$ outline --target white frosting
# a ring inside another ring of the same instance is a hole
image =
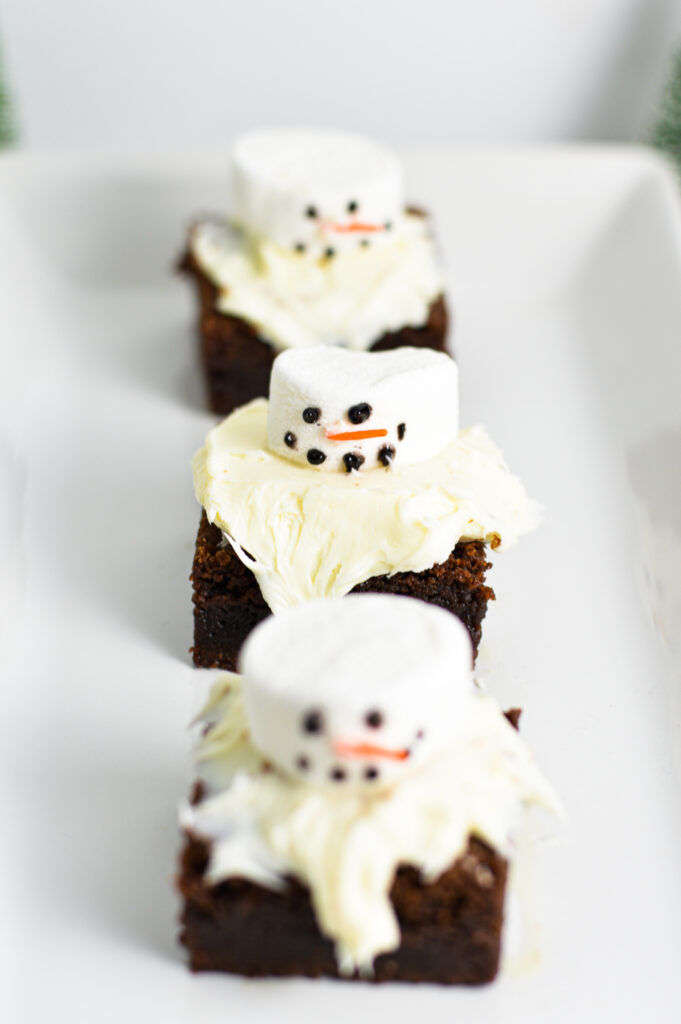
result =
[[[267,401],[260,398],[237,410],[209,433],[205,444],[193,461],[195,492],[210,522],[217,524],[238,555],[255,574],[266,602],[274,612],[316,598],[342,596],[372,576],[423,570],[446,560],[460,539],[480,540],[507,548],[538,524],[538,508],[528,497],[521,483],[508,471],[502,455],[480,426],[465,430],[436,457],[415,465],[360,473],[320,473],[311,467],[297,464],[267,451]]]
[[[399,865],[414,865],[427,883],[435,880],[464,852],[470,835],[480,837],[505,856],[510,853],[515,822],[523,804],[537,803],[555,812],[559,809],[554,793],[537,769],[526,746],[490,697],[474,691],[468,698],[464,727],[453,741],[388,790],[318,787],[300,783],[279,772],[257,767],[258,755],[250,745],[237,679],[219,682],[206,720],[213,726],[198,748],[200,774],[207,786],[207,796],[198,805],[182,809],[182,826],[211,843],[207,879],[212,885],[231,877],[241,877],[271,888],[283,888],[286,876],[294,876],[309,888],[318,925],[335,943],[340,969],[370,971],[375,956],[398,947],[401,935],[388,893]],[[484,889],[491,881],[483,866],[470,863],[472,883]],[[221,721],[230,723],[221,733]]]
[[[407,215],[396,218],[394,227],[378,245],[373,238],[366,249],[355,242],[349,248],[338,248],[334,259],[319,259],[297,253],[264,238],[247,237],[224,223],[205,222],[194,227],[189,246],[198,265],[220,290],[216,306],[219,312],[238,317],[257,327],[259,335],[277,349],[326,344],[366,351],[386,332],[399,330],[406,326],[420,327],[426,322],[432,302],[443,292],[444,282],[426,217]]]
[[[324,471],[366,470],[381,465],[404,465],[424,461],[440,452],[455,439],[458,431],[458,374],[455,362],[447,355],[432,350],[406,347],[386,352],[370,353],[350,352],[339,348],[317,347],[284,352],[275,359],[271,375],[268,416],[268,446],[275,453]]]
[[[312,129],[273,129],[248,133],[237,140],[232,149],[232,175],[236,222],[251,236],[269,239],[286,250],[302,244],[319,255],[329,246],[356,245],[358,239],[382,234],[386,224],[394,224],[405,206],[402,167],[394,154],[374,141],[351,133],[323,131]]]
[[[271,763],[309,784],[380,789],[414,770],[448,743],[462,726],[472,690],[472,648],[467,628],[452,614],[421,601],[392,595],[352,595],[346,598],[316,602],[268,618],[249,635],[240,659],[247,716],[253,743]]]

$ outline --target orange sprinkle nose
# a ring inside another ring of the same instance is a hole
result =
[[[333,745],[334,752],[342,756],[373,757],[399,761],[406,760],[409,756],[408,749],[394,750],[367,743],[352,743],[344,741],[336,741]]]
[[[354,221],[349,223],[328,222],[325,226],[327,230],[340,234],[351,233],[373,233],[385,231],[384,225],[366,222]]]
[[[387,436],[388,431],[385,429],[373,429],[371,430],[366,430],[348,431],[336,433],[332,433],[325,431],[327,439],[334,441],[352,441],[383,437]]]

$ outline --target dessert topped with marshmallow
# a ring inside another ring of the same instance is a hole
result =
[[[447,561],[460,540],[483,541],[494,547],[511,546],[520,536],[536,527],[538,509],[506,466],[502,454],[480,426],[458,432],[457,366],[447,355],[407,348],[385,353],[354,353],[320,347],[281,354],[274,362],[271,400],[257,399],[234,412],[211,431],[193,463],[196,494],[209,522],[221,528],[224,540],[255,576],[265,600],[273,612],[314,598],[341,596],[370,578],[402,572],[420,572]]]
[[[350,133],[303,129],[274,129],[249,133],[236,141],[232,151],[233,206],[229,220],[209,219],[196,224],[190,236],[190,253],[195,264],[218,289],[217,311],[243,320],[257,330],[259,338],[278,350],[323,343],[364,351],[391,332],[407,327],[420,328],[427,322],[431,306],[442,295],[444,284],[427,217],[406,211],[401,165],[388,149],[370,140]]]
[[[382,353],[351,353],[342,349],[318,348],[282,353],[275,361],[271,377],[267,429],[269,450],[293,460],[324,470],[354,471],[420,462],[436,455],[455,439],[458,432],[458,377],[456,363],[446,355],[427,349],[404,348]]]
[[[291,877],[308,887],[319,930],[334,941],[341,971],[370,970],[375,956],[400,945],[400,930],[389,895],[398,866],[412,865],[425,884],[438,878],[466,849],[471,835],[480,838],[504,856],[510,854],[519,811],[532,802],[554,811],[559,808],[552,790],[535,766],[528,749],[492,699],[475,687],[471,675],[471,646],[464,626],[446,611],[407,597],[356,595],[341,600],[314,603],[266,620],[251,634],[241,658],[242,679],[232,674],[218,683],[202,719],[206,727],[196,754],[202,788],[201,801],[183,810],[182,821],[189,834],[208,843],[207,880],[212,886],[234,876],[280,891]]]
[[[413,607],[412,600],[386,596],[354,597],[346,602],[313,602],[307,607],[305,617],[278,616],[248,638],[241,655],[245,707],[254,744],[282,773],[309,784],[375,789],[396,782],[442,750],[463,727],[473,691],[471,639],[463,623],[440,609]]]

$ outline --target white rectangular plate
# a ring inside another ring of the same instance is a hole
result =
[[[13,937],[2,959],[13,968],[13,1020],[126,1021],[394,1021],[541,1022],[677,1020],[681,998],[681,813],[679,778],[681,630],[681,223],[672,177],[654,158],[640,151],[559,149],[514,151],[426,149],[405,152],[412,197],[433,209],[448,262],[465,423],[484,421],[533,495],[547,505],[544,526],[496,564],[491,577],[499,599],[489,610],[480,662],[487,684],[504,705],[524,706],[523,732],[566,804],[567,820],[537,853],[535,958],[483,990],[244,980],[188,974],[174,940],[177,901],[171,886],[177,845],[175,807],[187,784],[188,725],[210,674],[192,670],[189,573],[197,515],[188,462],[212,421],[203,411],[193,335],[193,295],[170,271],[192,213],[226,205],[224,153],[170,159],[19,155],[0,160],[0,370],[2,766],[0,785],[5,800],[3,925]]]

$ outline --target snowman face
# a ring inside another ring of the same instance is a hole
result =
[[[458,429],[457,365],[448,356],[431,350],[405,348],[379,353],[354,352],[327,346],[286,351],[275,359],[271,378],[268,417],[268,447],[275,453],[318,470],[349,472],[411,464],[433,457],[455,439]]]
[[[301,783],[351,789],[377,789],[394,784],[442,749],[464,725],[473,687],[471,676],[472,649],[466,628],[450,613],[411,598],[382,595],[352,595],[344,598],[306,604],[268,619],[252,633],[243,650],[241,660],[246,710],[253,741],[263,754],[281,770]]]
[[[433,749],[433,737],[424,722],[431,716],[424,713],[420,719],[418,703],[407,715],[392,707],[392,714],[386,710],[385,701],[367,699],[361,708],[354,702],[335,702],[328,699],[301,707],[298,714],[288,722],[292,737],[296,740],[292,764],[284,766],[304,781],[315,784],[342,783],[354,786],[370,785],[374,788],[391,784],[428,756]]]
[[[248,233],[274,242],[296,253],[331,258],[348,247],[364,248],[391,234],[404,208],[403,184],[400,165],[392,153],[370,140],[349,133],[306,130],[280,129],[251,133],[238,139],[232,151],[235,218]]]
[[[328,260],[353,247],[365,249],[390,237],[400,213],[393,205],[381,202],[380,197],[372,197],[368,188],[358,184],[354,186],[354,192],[348,187],[334,191],[309,191],[311,199],[300,213],[297,224],[290,226],[288,238],[297,238],[290,247],[297,253],[323,257]]]

